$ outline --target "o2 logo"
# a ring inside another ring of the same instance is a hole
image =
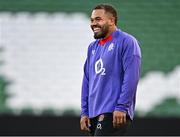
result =
[[[105,70],[105,68],[103,66],[103,62],[101,58],[100,59],[96,61],[95,66],[95,70],[96,74],[106,75]]]

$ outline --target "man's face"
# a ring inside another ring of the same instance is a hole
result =
[[[91,15],[91,29],[93,30],[94,34],[94,38],[96,39],[103,38],[107,36],[109,32],[109,28],[110,24],[109,25],[110,18],[109,20],[108,16],[103,9],[96,9],[95,11],[94,9]]]

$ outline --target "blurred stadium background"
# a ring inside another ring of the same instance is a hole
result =
[[[56,125],[58,124],[55,118],[59,119],[67,124],[66,120],[70,119],[75,122],[75,126],[79,124],[80,102],[81,85],[83,68],[84,61],[85,61],[88,44],[93,40],[93,36],[89,26],[89,18],[93,7],[99,3],[109,3],[114,5],[117,9],[119,14],[118,27],[132,34],[138,39],[141,44],[142,54],[142,70],[141,77],[137,92],[136,119],[149,126],[155,125],[152,123],[148,123],[147,120],[155,120],[163,119],[173,123],[172,129],[173,133],[167,131],[170,135],[179,133],[175,124],[180,127],[180,90],[180,18],[180,0],[114,0],[110,1],[106,0],[99,1],[95,0],[88,1],[78,0],[0,0],[0,116],[0,121],[6,123],[14,118],[24,121],[20,124],[28,124],[25,122],[29,117],[32,121],[32,117],[41,119],[43,117],[52,118]],[[11,122],[11,126],[7,124],[0,127],[1,133],[4,134],[8,132],[9,135],[14,134],[26,133],[30,130],[19,131],[14,128]],[[53,133],[68,135],[63,127],[55,128]],[[81,135],[79,127],[72,127],[70,128],[75,131],[71,134]],[[146,134],[146,130],[142,131],[132,131],[130,135],[135,133]],[[171,128],[166,122],[167,127],[162,130]],[[44,131],[38,131],[43,134],[48,133]],[[39,120],[39,125],[45,121]],[[155,131],[150,132],[156,135]],[[34,134],[32,129],[31,135]]]

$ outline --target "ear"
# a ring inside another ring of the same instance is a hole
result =
[[[110,17],[109,20],[109,25],[115,25],[115,18],[114,17]]]

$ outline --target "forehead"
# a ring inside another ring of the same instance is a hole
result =
[[[105,10],[103,9],[96,9],[92,11],[91,18],[101,17],[105,17],[106,15],[105,14]]]

